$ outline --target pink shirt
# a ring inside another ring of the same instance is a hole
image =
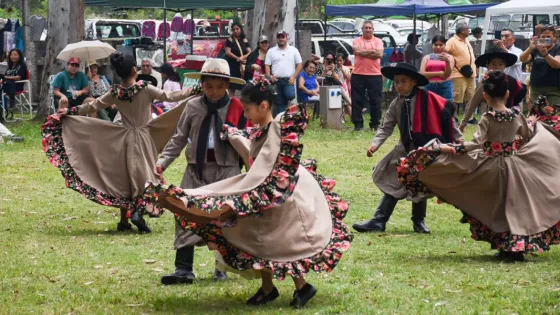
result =
[[[436,72],[443,71],[443,73],[446,69],[446,64],[444,61],[438,60],[429,60],[428,58],[426,65],[426,72]],[[445,81],[449,79],[449,78],[443,79],[445,78],[437,77],[433,77],[429,79],[431,80],[430,81],[436,82]]]
[[[362,75],[381,75],[381,59],[372,59],[356,55],[355,54],[355,64],[354,69],[352,73]],[[363,36],[353,40],[353,47],[358,48],[365,50],[371,51],[375,50],[384,49],[383,41],[381,39],[374,37],[368,40],[364,39]]]

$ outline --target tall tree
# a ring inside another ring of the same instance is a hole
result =
[[[272,42],[276,37],[275,35],[278,31],[283,30],[287,32],[291,35],[290,42],[295,42],[295,17],[297,13],[296,10],[296,0],[278,0],[274,1],[262,0],[255,0],[255,8],[248,14],[247,21],[247,33],[251,41],[252,47],[256,46],[259,35],[268,35]]]
[[[59,0],[53,1],[49,1],[47,39],[47,48],[42,78],[41,82],[47,82],[50,75],[59,72],[63,67],[62,63],[55,58],[67,44],[77,42],[83,40],[85,32],[85,4],[84,0]],[[45,84],[41,84],[40,102],[37,117],[43,118],[47,116],[49,107],[48,86]]]

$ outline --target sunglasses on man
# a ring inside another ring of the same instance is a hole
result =
[[[78,68],[79,66],[79,64],[75,63],[70,63],[69,65],[72,67]]]

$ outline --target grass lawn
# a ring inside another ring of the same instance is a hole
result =
[[[0,314],[118,314],[139,313],[154,314],[173,313],[196,314],[228,313],[235,314],[281,314],[294,312],[288,307],[293,291],[293,281],[276,282],[281,294],[278,300],[262,308],[248,308],[244,301],[258,290],[259,281],[246,281],[233,274],[225,283],[212,283],[213,255],[203,247],[196,250],[195,269],[198,278],[194,285],[164,287],[160,283],[161,276],[174,270],[173,219],[169,212],[159,219],[147,220],[154,233],[147,235],[115,232],[119,211],[97,205],[66,188],[58,170],[49,164],[41,148],[39,124],[24,123],[7,126],[14,132],[27,138],[23,144],[0,144]],[[429,235],[413,234],[410,218],[411,204],[401,200],[384,234],[356,234],[352,246],[332,274],[310,274],[307,279],[318,288],[318,294],[300,314],[545,314],[560,313],[560,250],[556,248],[538,257],[528,256],[525,263],[502,263],[495,260],[488,244],[471,240],[468,225],[459,224],[460,213],[451,206],[438,204],[430,199],[427,222],[433,233]],[[350,202],[350,210],[345,222],[351,224],[371,217],[382,195],[371,180],[371,167],[393,148],[399,137],[394,134],[371,160],[364,155],[373,135],[369,132],[361,132],[322,130],[314,122],[304,137],[304,157],[318,159],[320,173],[336,179],[338,183],[336,190]],[[186,164],[184,158],[179,158],[166,173],[170,183],[179,183]],[[471,138],[474,128],[469,126],[467,139]]]

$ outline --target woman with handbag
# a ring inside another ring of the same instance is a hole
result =
[[[234,22],[231,28],[232,32],[232,36],[226,40],[225,49],[226,59],[229,65],[230,71],[230,76],[238,78],[242,78],[245,71],[245,67],[248,57],[251,52],[251,49],[245,35],[241,24],[237,22]],[[241,90],[244,85],[234,84],[230,84],[229,91],[230,96],[234,96],[235,90]]]

